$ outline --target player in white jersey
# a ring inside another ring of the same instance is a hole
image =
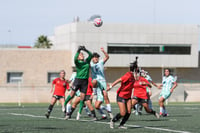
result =
[[[166,109],[166,107],[164,105],[164,101],[170,97],[177,85],[176,81],[174,77],[170,75],[170,71],[169,69],[165,69],[164,74],[162,81],[162,84],[157,88],[161,89],[162,87],[162,90],[159,97],[160,113],[160,115],[164,116],[168,116]]]
[[[102,109],[106,109],[106,110],[109,114],[111,118],[113,117],[111,111],[111,107],[110,103],[106,89],[107,89],[106,78],[105,80],[104,69],[104,65],[109,58],[109,56],[102,47],[101,50],[104,53],[105,57],[103,60],[99,60],[100,55],[97,53],[93,53],[93,57],[91,63],[90,62],[92,77],[92,83],[94,88],[96,88],[97,98],[95,103],[95,107],[99,112],[102,116],[102,118],[106,118],[106,116],[103,112]],[[100,105],[104,102],[104,99],[107,106],[106,108]]]

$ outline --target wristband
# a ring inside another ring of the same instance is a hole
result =
[[[112,85],[110,85],[109,87],[111,90],[112,86]]]

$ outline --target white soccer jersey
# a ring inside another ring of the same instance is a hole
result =
[[[101,81],[105,81],[104,68],[104,64],[103,60],[100,60],[99,62],[95,64],[91,61],[90,65],[91,65],[92,80],[93,79],[95,79]]]
[[[145,79],[150,82],[152,82],[152,78],[148,75],[146,75]]]
[[[174,82],[175,82],[175,80],[173,76],[169,75],[168,77],[164,76],[162,80],[163,88],[162,86],[162,91],[165,92],[169,92],[170,91],[172,87]]]
[[[76,72],[73,72],[69,80],[73,83],[75,79],[76,75]]]

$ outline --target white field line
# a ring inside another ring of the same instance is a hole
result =
[[[126,124],[127,127],[139,128],[137,127],[143,128],[155,130],[164,131],[178,133],[190,133],[192,132],[185,131],[175,130],[163,128],[150,127],[146,126],[134,125],[130,125]],[[36,118],[47,118],[44,116],[38,116],[30,114],[26,114],[14,113],[7,113],[9,114],[17,116],[24,116]],[[91,121],[95,123],[104,124],[111,124],[108,122],[95,121],[91,120],[85,120],[81,119],[83,120],[78,120],[78,121],[91,122]],[[54,119],[65,120],[64,118],[54,117],[52,116],[49,118]],[[76,119],[68,119],[72,121],[77,121]]]

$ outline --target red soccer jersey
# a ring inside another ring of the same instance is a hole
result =
[[[88,86],[87,90],[86,95],[92,95],[93,91],[92,78],[90,76],[88,79]]]
[[[150,84],[145,78],[140,76],[138,81],[137,79],[134,84],[134,96],[135,96],[142,99],[148,99],[147,94],[146,87],[148,86],[144,85],[140,85],[140,82],[145,82],[149,84]]]
[[[125,99],[127,99],[131,98],[132,91],[134,82],[135,82],[134,76],[133,76],[132,72],[128,72],[123,76],[121,78],[122,82],[121,80],[121,85],[119,89],[117,90],[117,94],[121,97]]]
[[[65,96],[65,93],[66,89],[69,89],[69,85],[66,80],[62,80],[59,78],[57,78],[53,80],[52,84],[56,85],[55,86],[55,89],[53,95],[64,96]]]

